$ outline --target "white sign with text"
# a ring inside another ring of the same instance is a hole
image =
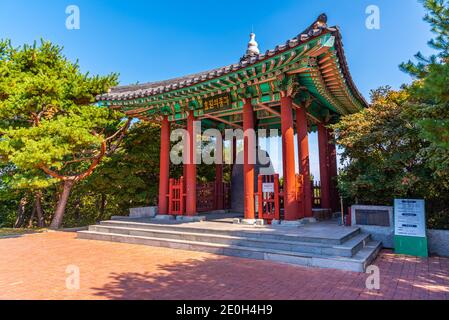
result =
[[[262,188],[262,192],[265,193],[274,193],[275,191],[274,183],[263,183]]]
[[[425,204],[424,200],[402,199],[395,199],[395,235],[399,236],[420,237],[426,238],[426,227],[425,208]]]

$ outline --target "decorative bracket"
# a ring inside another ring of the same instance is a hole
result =
[[[289,76],[285,74],[281,74],[277,79],[277,81],[275,81],[275,86],[277,86],[283,97],[289,96],[293,98],[301,91],[301,87],[297,77],[295,76]]]
[[[237,96],[239,100],[250,99],[257,97],[257,90],[251,86],[244,86],[242,89],[242,87],[237,90]]]

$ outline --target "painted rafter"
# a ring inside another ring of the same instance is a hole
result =
[[[199,117],[208,118],[225,124],[239,129],[243,129],[243,127],[235,123],[231,122],[219,117],[208,114],[203,114]]]
[[[314,115],[307,111],[308,108],[306,108],[306,115],[310,123],[315,124],[315,125],[319,124],[323,122],[324,121],[320,119],[314,116]],[[293,102],[293,107],[296,109],[300,109],[304,107],[297,104],[298,103]]]
[[[264,104],[260,104],[262,103],[255,105],[260,108],[255,110],[257,111],[258,110],[264,110],[269,112],[270,113],[275,115],[276,116],[280,117],[281,115],[280,113]]]
[[[310,75],[311,79],[321,96],[327,100],[329,104],[333,105],[339,113],[343,114],[347,114],[347,111],[336,98],[334,98],[332,94],[327,87],[323,78],[322,78],[318,68],[314,68],[314,70]]]
[[[338,58],[336,57],[334,52],[330,52],[326,58],[329,58],[328,62],[320,60],[320,68],[323,74],[329,75],[328,70],[333,70],[334,77],[329,76],[325,78],[323,78],[334,95],[339,97],[339,101],[346,104],[348,109],[354,112],[360,111],[361,107],[360,105],[351,93],[347,88],[346,82],[340,69],[338,65]]]

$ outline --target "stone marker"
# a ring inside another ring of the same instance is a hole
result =
[[[157,214],[157,207],[142,207],[140,208],[131,208],[130,211],[130,218],[154,218]]]

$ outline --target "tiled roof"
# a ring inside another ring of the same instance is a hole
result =
[[[337,27],[327,27],[327,16],[323,13],[311,26],[297,36],[283,44],[277,46],[273,49],[269,50],[262,54],[254,56],[245,56],[241,58],[240,62],[223,67],[203,72],[181,77],[168,80],[127,86],[120,86],[112,88],[109,93],[97,97],[98,100],[106,101],[109,100],[127,100],[151,96],[187,87],[234,72],[276,55],[289,49],[305,43],[325,32],[331,32],[337,35],[337,50],[343,69],[346,78],[351,88],[362,101],[365,101],[356,88],[351,79],[344,55],[342,46],[340,33]]]

